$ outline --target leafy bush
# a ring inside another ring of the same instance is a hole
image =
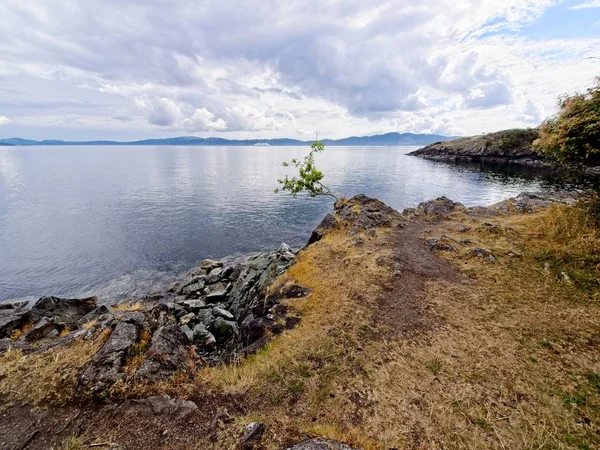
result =
[[[600,165],[600,76],[593,86],[584,93],[578,93],[560,99],[559,103],[560,111],[556,116],[549,119],[541,125],[539,138],[533,143],[537,151],[554,156],[560,161],[566,163],[574,162],[589,165]]]
[[[503,150],[507,150],[531,145],[531,142],[539,136],[536,130],[529,128],[526,129],[511,129],[503,131],[499,142],[498,147]]]
[[[289,162],[282,162],[283,167],[294,167],[298,169],[299,177],[290,177],[286,175],[284,179],[277,179],[278,183],[282,185],[281,190],[285,191],[289,191],[292,196],[296,197],[298,193],[305,192],[311,197],[316,197],[320,195],[333,197],[337,202],[338,198],[331,192],[330,188],[322,183],[324,175],[321,171],[316,168],[314,158],[315,153],[319,153],[325,150],[324,144],[317,140],[311,145],[311,149],[308,155],[301,160],[293,159]],[[279,189],[274,190],[277,193]]]

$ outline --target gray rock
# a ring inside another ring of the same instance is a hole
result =
[[[94,356],[88,365],[83,369],[78,378],[79,386],[93,393],[99,393],[108,389],[123,376],[119,371],[125,362],[129,350],[137,341],[141,330],[135,324],[121,321],[116,326],[106,342],[98,352]]]
[[[336,226],[338,222],[335,216],[331,214],[327,214],[325,217],[317,227],[312,233],[307,244],[310,245],[322,239],[327,231],[332,229]]]
[[[347,445],[340,442],[322,438],[314,438],[295,445],[286,450],[357,450],[352,448]]]
[[[36,323],[33,327],[24,334],[24,338],[29,342],[33,342],[48,336],[54,330],[58,336],[58,330],[56,330],[56,325],[51,319],[43,318]]]
[[[196,294],[200,294],[204,288],[204,284],[202,283],[194,283],[183,288],[183,292],[186,296],[190,296]]]
[[[295,283],[288,283],[281,287],[281,288],[270,293],[268,299],[271,301],[276,301],[281,299],[298,298],[307,296],[311,292],[310,289]]]
[[[21,310],[15,311],[8,309],[1,311],[0,318],[0,338],[5,338],[9,337],[14,331],[20,329],[24,325],[30,321],[30,315],[29,311],[25,310]]]
[[[20,350],[25,353],[29,353],[35,349],[28,343],[20,340],[14,341],[9,338],[4,338],[0,340],[0,355],[5,353],[11,348],[16,350]]]
[[[238,447],[242,450],[249,450],[253,448],[258,444],[259,444],[266,429],[267,428],[265,424],[258,422],[253,422],[246,425],[244,433],[239,443]]]
[[[180,318],[179,321],[180,325],[187,325],[191,322],[196,320],[196,315],[193,313],[188,313]]]
[[[222,343],[230,339],[239,334],[239,330],[236,323],[232,321],[228,321],[221,317],[217,317],[214,321],[211,328],[214,335],[218,343]]]
[[[133,400],[123,405],[122,409],[123,415],[146,417],[161,416],[169,420],[182,420],[199,409],[194,402],[180,398],[174,399],[165,394],[165,395],[149,397],[141,400]]]
[[[462,204],[454,202],[446,197],[443,196],[436,199],[423,202],[418,205],[418,209],[427,215],[437,220],[440,220],[446,218],[453,212],[459,209],[464,207]]]
[[[31,320],[35,323],[44,317],[53,319],[55,323],[63,325],[72,329],[76,328],[79,320],[87,314],[96,308],[97,298],[93,297],[82,299],[63,299],[56,297],[43,297],[36,302],[30,312]]]
[[[195,313],[199,312],[198,311],[206,306],[205,302],[201,300],[187,300],[183,302],[182,303],[182,304],[185,308],[194,312]]]
[[[78,325],[80,326],[86,323],[90,322],[94,320],[99,320],[103,321],[110,315],[114,314],[114,310],[111,306],[101,305],[88,313],[78,320]]]
[[[208,273],[214,269],[223,266],[223,263],[219,261],[209,259],[205,259],[207,260],[202,261],[200,267],[203,270]]]
[[[487,249],[475,247],[476,248],[469,249],[467,253],[468,255],[480,258],[488,258],[491,256],[493,259],[493,255],[491,251]]]
[[[209,332],[204,324],[200,323],[194,327],[193,333],[194,341],[198,343],[203,346],[211,346],[216,343],[216,339],[213,334]]]
[[[219,290],[212,292],[209,293],[205,298],[206,303],[216,303],[221,302],[225,300],[227,296],[227,291],[223,289],[224,290]]]
[[[453,245],[449,243],[444,239],[430,238],[425,243],[430,250],[445,251],[456,252],[457,248]]]
[[[290,246],[284,243],[282,243],[279,247],[277,251],[278,253],[283,254],[289,252],[289,253],[293,253],[293,251]]]
[[[186,336],[188,338],[189,342],[193,342],[194,340],[194,332],[186,325],[181,325],[180,328]]]
[[[159,328],[153,335],[146,357],[142,365],[136,374],[136,378],[142,379],[157,380],[165,379],[177,372],[186,371],[188,366],[188,342],[187,337],[177,324],[171,324]]]
[[[15,311],[23,308],[29,303],[26,301],[22,301],[20,302],[4,303],[0,303],[0,311],[10,310],[14,312]]]
[[[218,307],[214,307],[212,310],[212,315],[215,317],[221,317],[227,320],[234,320],[235,318],[233,314],[232,314],[228,311],[222,308]]]

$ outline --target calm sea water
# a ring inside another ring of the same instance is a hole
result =
[[[333,206],[329,199],[291,198],[283,194],[273,194],[277,178],[283,174],[281,160],[303,156],[308,148],[292,147],[182,147],[54,146],[50,147],[0,147],[0,300],[47,295],[60,296],[98,294],[103,300],[111,301],[159,288],[178,274],[208,257],[216,258],[274,248],[282,241],[294,246],[303,246],[314,227]],[[489,205],[526,190],[536,190],[549,181],[538,178],[538,174],[483,169],[479,167],[457,167],[406,156],[413,147],[331,147],[318,157],[318,164],[335,192],[349,196],[359,193],[377,197],[397,209],[413,206],[424,200],[443,195],[469,205]]]

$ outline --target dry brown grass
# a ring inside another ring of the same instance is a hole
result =
[[[470,277],[465,280],[431,282],[425,291],[431,312],[441,319],[441,326],[410,339],[400,337],[383,340],[374,337],[371,318],[381,288],[390,282],[391,273],[375,264],[375,258],[390,250],[379,247],[382,235],[357,248],[343,231],[336,231],[301,254],[298,263],[286,276],[314,290],[307,299],[289,301],[302,315],[302,324],[271,342],[266,349],[237,366],[206,369],[197,376],[200,382],[222,391],[244,395],[252,420],[263,420],[277,430],[294,429],[339,440],[364,449],[410,448],[431,449],[592,449],[600,444],[600,371],[599,330],[600,305],[590,301],[588,293],[548,272],[539,256],[544,248],[556,246],[557,239],[550,236],[555,209],[535,215],[511,216],[493,220],[500,228],[492,233],[479,226],[481,222],[463,215],[454,219],[473,225],[470,233],[457,233],[455,224],[443,222],[433,232],[474,242],[457,254],[449,253],[444,256]],[[494,263],[465,255],[471,245],[490,248],[498,260]],[[577,232],[580,242],[564,248],[584,254],[594,246],[594,239]],[[268,447],[277,448],[284,442],[280,436],[271,436]]]
[[[15,341],[19,339],[22,335],[33,327],[33,323],[32,322],[28,322],[24,324],[20,327],[21,328],[16,329],[11,333],[10,338],[11,340]]]
[[[380,332],[381,296],[406,303],[405,293],[391,290],[394,268],[384,262],[393,258],[395,229],[377,231],[376,237],[362,236],[364,243],[358,247],[342,226],[299,254],[298,263],[276,282],[284,284],[292,280],[313,290],[306,298],[285,301],[302,318],[299,325],[275,338],[265,349],[235,365],[199,369],[194,383],[184,373],[157,385],[122,385],[125,394],[153,394],[162,392],[199,399],[210,396],[243,402],[244,414],[220,431],[222,449],[236,442],[245,422],[259,420],[270,426],[265,436],[266,449],[284,448],[308,434],[336,439],[361,449],[591,449],[600,447],[600,303],[589,278],[585,285],[575,276],[572,283],[561,277],[559,272],[576,268],[593,274],[590,252],[598,248],[598,236],[577,212],[561,207],[530,215],[515,215],[486,219],[498,226],[491,232],[479,220],[459,213],[450,221],[422,224],[434,236],[447,235],[449,239],[473,241],[455,252],[439,253],[466,276],[429,282],[421,294],[436,325],[409,336]],[[13,398],[39,402],[59,387],[68,386],[78,368],[95,352],[97,343],[89,342],[26,359],[13,350],[0,359],[0,392],[10,392]],[[495,263],[467,255],[467,249],[477,246],[490,249],[496,258]],[[141,360],[134,354],[127,367],[135,368]],[[471,231],[458,233],[458,224],[471,226]],[[553,255],[555,267],[547,268],[548,254]],[[141,338],[141,354],[150,335]]]
[[[145,306],[140,302],[124,302],[114,305],[112,305],[112,309],[116,312],[124,312],[139,311],[143,311],[145,310]]]
[[[76,376],[79,370],[95,353],[107,338],[109,330],[106,330],[95,339],[87,341],[78,341],[66,347],[59,347],[44,353],[31,355],[25,355],[19,350],[10,350],[0,357],[0,392],[6,396],[2,399],[6,403],[12,403],[17,401],[30,403],[35,405],[53,403],[61,403],[73,397],[75,393],[76,381]]]

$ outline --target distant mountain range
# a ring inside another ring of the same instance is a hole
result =
[[[259,145],[282,146],[293,146],[306,145],[312,142],[286,138],[270,139],[258,139],[236,140],[212,137],[206,138],[190,136],[158,139],[149,139],[125,142],[102,140],[90,141],[32,140],[17,138],[0,139],[0,145],[17,146],[64,145],[176,145],[199,146],[250,146]],[[328,139],[323,139],[324,145],[335,146],[422,146],[437,142],[450,140],[457,137],[452,137],[433,134],[393,133],[358,137],[350,137],[336,140]]]

